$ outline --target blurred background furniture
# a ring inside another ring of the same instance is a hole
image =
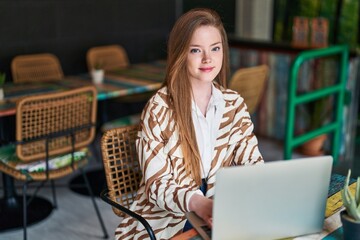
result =
[[[14,58],[11,63],[11,68],[13,81],[17,83],[20,82],[47,81],[52,80],[61,80],[64,76],[63,71],[59,59],[55,55],[48,53],[40,53],[42,54],[19,55]]]
[[[129,77],[136,77],[136,71],[132,71],[132,66],[128,58],[127,51],[120,45],[112,45],[96,46],[91,48],[87,51],[86,58],[89,73],[95,69],[103,69],[105,72],[105,79],[110,74],[116,74],[125,69],[133,75]],[[106,125],[104,128],[108,129],[112,126],[116,126],[116,122],[118,122],[120,118],[133,115],[138,115],[142,110],[149,98],[153,95],[156,90],[139,93],[135,93],[130,95],[124,96],[105,102],[101,106],[102,108],[109,109],[113,109],[113,111],[106,111],[108,115],[102,116],[102,124]]]
[[[93,86],[97,89],[98,111],[98,120],[108,112],[122,112],[121,105],[118,103],[113,105],[114,108],[99,108],[99,104],[110,99],[154,91],[160,87],[163,81],[165,73],[165,61],[154,61],[152,62],[134,64],[129,68],[120,69],[107,74],[103,84],[94,85],[88,74],[84,74],[77,76],[68,76],[58,81],[24,82],[17,83],[7,82],[4,86],[4,90],[5,96],[4,101],[0,101],[0,121],[5,123],[0,126],[2,129],[6,125],[7,132],[16,112],[15,105],[18,100],[25,96],[35,95],[45,93],[52,93],[77,88],[83,86]],[[98,171],[87,170],[87,175],[94,194],[99,197],[101,191],[106,184],[105,181],[104,171],[101,165],[101,169]],[[83,177],[80,175],[73,177],[69,184],[70,189],[80,194],[88,196],[88,192],[84,185]],[[133,116],[129,114],[125,116],[118,121],[110,122],[109,128],[119,127],[119,123],[127,125],[138,122],[139,116],[137,115]],[[95,156],[100,156],[100,146],[93,144],[93,148]],[[97,121],[97,127],[104,126]],[[101,137],[100,133],[97,137]],[[99,157],[97,159],[101,161]]]
[[[116,1],[106,1],[99,4],[88,4],[85,11],[65,11],[61,14],[54,14],[60,9],[76,9],[78,4],[81,9],[82,3],[75,4],[67,1],[56,1],[56,4],[49,4],[45,1],[40,2],[34,1],[37,7],[29,11],[24,7],[0,1],[1,9],[7,12],[12,21],[4,21],[0,23],[9,34],[4,35],[1,42],[2,48],[0,66],[0,70],[10,76],[10,63],[13,56],[37,51],[55,53],[61,61],[64,73],[75,75],[87,72],[86,50],[93,46],[112,44],[120,44],[125,48],[132,64],[166,58],[166,45],[168,34],[175,20],[183,13],[194,7],[209,7],[215,9],[223,19],[229,42],[231,56],[230,61],[232,69],[267,64],[271,70],[264,96],[254,117],[256,134],[283,142],[285,135],[285,110],[287,95],[286,89],[291,61],[294,56],[305,49],[291,46],[293,23],[292,19],[298,15],[311,18],[323,17],[329,20],[329,44],[350,44],[348,89],[352,91],[352,102],[346,108],[352,115],[345,121],[343,138],[344,155],[350,155],[354,148],[354,137],[353,124],[358,122],[359,70],[359,33],[359,7],[358,0],[343,1],[339,0],[314,5],[312,1],[271,1],[264,3],[260,0],[241,0],[244,7],[239,7],[238,1],[169,1],[161,0],[156,4],[145,2],[140,13],[137,1],[124,0],[120,3]],[[307,85],[306,78],[310,80],[313,72],[322,69],[310,66],[304,72],[308,76],[300,80]],[[333,67],[324,65],[326,70],[324,73],[333,72]],[[28,15],[35,16],[47,16],[45,22],[43,18],[33,18]],[[23,1],[23,5],[29,4]],[[350,156],[346,159],[354,159]]]
[[[254,113],[260,101],[265,89],[266,81],[268,77],[269,69],[267,65],[261,65],[252,67],[245,68],[241,68],[236,71],[231,78],[229,84],[229,88],[236,91],[243,97],[248,108],[249,113],[252,114]]]
[[[126,50],[122,46],[114,44],[115,45],[110,45],[96,46],[89,49],[86,54],[86,60],[88,68],[89,73],[95,70],[104,70],[106,74],[106,72],[113,71],[119,69],[127,68],[130,64],[127,54]],[[100,117],[101,124],[100,122],[100,126],[101,125],[107,122],[114,117],[110,116],[113,115],[106,110],[109,108],[113,108],[108,106],[110,101],[105,101],[100,104],[99,107],[105,110],[101,111],[106,113]],[[116,99],[115,102],[119,102]],[[121,107],[123,109],[125,108]]]
[[[103,84],[95,86],[97,90],[97,100],[100,102],[108,99],[121,97],[134,94],[157,90],[161,86],[165,73],[165,64],[162,60],[152,62],[136,64],[132,65],[131,69],[123,69],[111,74],[108,74]],[[18,83],[6,82],[3,87],[4,93],[4,100],[0,102],[0,117],[15,115],[15,104],[18,99],[26,96],[60,91],[72,89],[84,86],[94,86],[88,74],[83,74],[78,76],[69,76],[65,77],[60,81],[22,82]]]
[[[155,235],[149,223],[143,218],[129,209],[136,196],[137,191],[141,180],[142,175],[137,155],[135,142],[139,126],[137,123],[136,125],[126,126],[109,130],[104,133],[101,142],[101,147],[105,172],[106,176],[107,188],[101,194],[101,198],[112,206],[115,214],[123,218],[127,214],[141,222],[148,232],[151,239],[155,239]]]
[[[98,46],[90,48],[87,52],[86,56],[88,71],[95,69],[104,69],[105,71],[123,68],[129,67],[130,63],[127,54],[126,50],[122,46],[118,45],[106,45],[104,46]]]
[[[97,93],[95,88],[91,86],[87,87],[47,94],[41,94],[25,97],[18,101],[16,107],[16,144],[10,144],[0,148],[0,171],[6,175],[23,182],[22,198],[17,197],[14,189],[9,189],[1,206],[2,214],[7,214],[7,220],[4,224],[16,225],[21,223],[21,214],[23,217],[22,224],[24,232],[24,239],[27,239],[27,226],[31,221],[30,213],[39,214],[43,212],[48,213],[52,210],[45,207],[57,208],[54,180],[68,175],[80,169],[100,223],[105,239],[108,235],[83,168],[87,163],[89,157],[87,147],[94,139],[97,107]],[[51,181],[53,200],[53,206],[45,205],[41,202],[36,202],[36,195],[47,180]],[[27,196],[27,186],[34,181],[39,183],[31,197]]]

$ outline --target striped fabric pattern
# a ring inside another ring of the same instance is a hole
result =
[[[143,178],[141,182],[137,197],[131,209],[146,219],[152,227],[158,239],[168,239],[182,232],[186,220],[185,212],[189,211],[188,204],[191,197],[194,193],[202,194],[195,182],[186,173],[179,138],[179,133],[176,128],[173,111],[169,107],[169,100],[165,86],[156,93],[149,101],[142,114],[140,125],[142,130],[138,132],[137,146],[139,158],[143,173]],[[213,159],[209,175],[206,196],[211,198],[214,194],[216,173],[221,167],[263,163],[263,159],[259,151],[257,139],[253,133],[253,125],[243,99],[234,91],[214,85],[221,90],[225,101],[221,110],[223,114],[218,133],[213,154]],[[115,239],[144,239],[148,238],[147,234],[142,225],[129,217],[125,217],[116,230]]]

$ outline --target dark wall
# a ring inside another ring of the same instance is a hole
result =
[[[12,59],[15,55],[49,52],[58,56],[62,65],[65,75],[77,74],[87,71],[86,64],[86,51],[93,46],[111,44],[120,44],[127,50],[131,63],[153,60],[166,57],[166,43],[169,32],[176,18],[176,1],[169,0],[50,0],[0,0],[0,72],[7,72],[7,81],[11,80],[10,65]]]
[[[204,7],[213,9],[217,11],[217,12],[220,16],[224,25],[225,30],[229,33],[234,33],[235,31],[235,19],[236,1],[234,0],[182,0],[183,2],[183,11],[185,12],[193,8]]]

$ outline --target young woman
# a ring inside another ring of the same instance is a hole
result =
[[[208,9],[193,9],[181,16],[174,25],[169,38],[166,78],[162,88],[150,99],[143,111],[137,142],[137,148],[143,176],[136,200],[132,206],[132,210],[136,212],[147,220],[152,227],[158,239],[169,239],[183,231],[186,221],[185,212],[193,211],[207,222],[211,227],[213,199],[216,173],[220,168],[235,165],[239,165],[263,163],[263,159],[259,151],[257,139],[253,133],[253,125],[243,99],[239,94],[226,88],[226,82],[228,78],[229,66],[227,37],[220,18],[216,12]],[[147,234],[141,224],[129,217],[124,219],[116,230],[116,239],[131,239],[146,238]]]

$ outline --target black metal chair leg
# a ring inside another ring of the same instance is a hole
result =
[[[53,206],[56,210],[57,206],[56,192],[54,180],[50,180],[52,190],[53,200]]]
[[[23,186],[23,239],[26,240],[27,238],[27,193],[26,195],[27,191],[27,182],[26,180]]]
[[[91,188],[87,177],[85,172],[82,168],[81,171],[81,172],[83,176],[85,184],[87,188],[92,201],[97,215],[102,229],[103,230],[104,238],[108,239],[107,238],[109,237],[106,229],[104,223],[97,205]]]
[[[101,138],[101,130],[100,128],[95,132],[100,132],[95,134],[95,138],[93,142],[90,144],[90,148],[92,155],[91,153],[92,159],[93,159],[97,162],[102,163],[101,149],[100,151],[99,146],[99,142]]]

